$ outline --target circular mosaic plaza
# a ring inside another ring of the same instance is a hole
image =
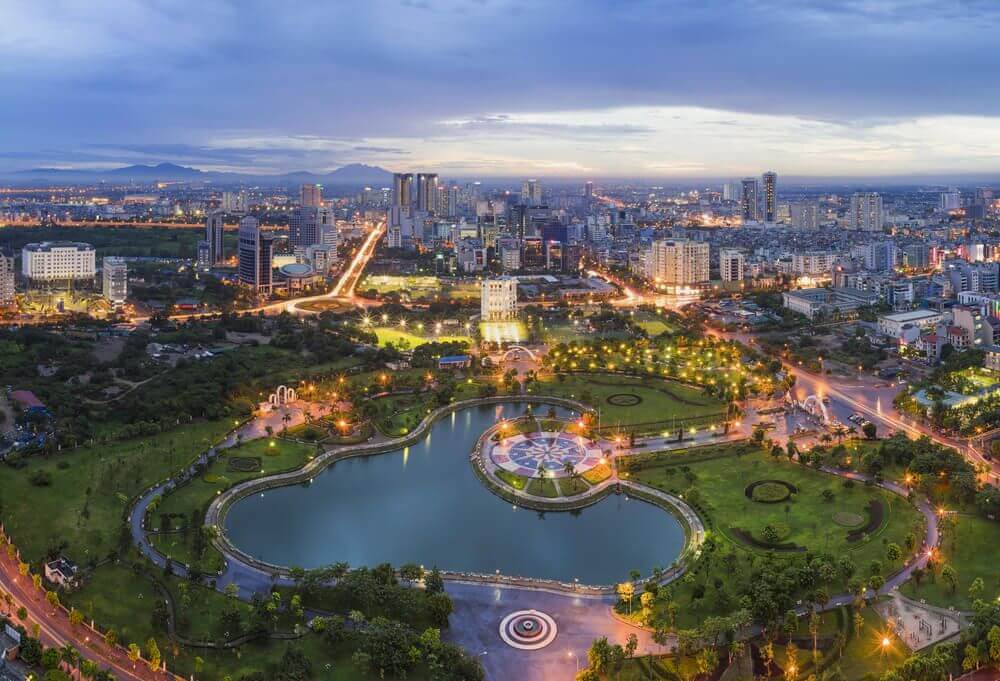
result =
[[[564,433],[548,432],[538,432],[513,435],[494,445],[489,455],[495,465],[517,475],[527,477],[538,477],[540,468],[544,470],[548,477],[567,477],[566,463],[572,464],[575,472],[579,474],[587,471],[599,464],[603,454],[598,444],[585,438]]]
[[[504,617],[500,624],[499,633],[502,640],[510,646],[522,650],[535,650],[543,648],[548,645],[555,639],[557,632],[555,621],[547,614],[534,610],[523,610],[511,613]]]

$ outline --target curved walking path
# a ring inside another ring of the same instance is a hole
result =
[[[603,590],[540,580],[502,580],[491,576],[450,573],[445,586],[456,604],[447,637],[484,661],[488,679],[520,678],[526,681],[572,678],[593,639],[605,636],[622,643],[631,632],[639,637],[638,655],[664,653],[670,649],[655,643],[649,630],[616,617],[612,610],[617,598]],[[586,406],[570,400],[537,396],[500,396],[454,403],[433,411],[407,436],[373,443],[331,447],[300,469],[240,483],[215,498],[206,513],[206,524],[221,528],[227,508],[236,501],[265,487],[282,486],[309,480],[326,467],[345,458],[372,455],[395,450],[421,439],[433,423],[448,413],[470,407],[511,402],[552,404],[582,411]],[[705,537],[704,524],[686,503],[658,489],[613,476],[583,493],[554,500],[511,489],[527,505],[539,501],[589,505],[608,495],[613,485],[647,501],[667,507],[687,524],[688,541],[684,556],[697,552]],[[293,586],[286,568],[260,562],[233,547],[221,532],[213,543],[224,555],[224,569],[214,580],[215,589],[222,590],[230,583],[235,584],[241,597],[247,599],[276,585]],[[504,645],[497,634],[499,622],[508,612],[519,609],[539,609],[554,617],[560,631],[555,644],[538,651],[519,651]],[[133,541],[143,554],[161,568],[169,560],[149,543],[143,521],[151,501],[197,474],[196,463],[205,464],[218,455],[219,450],[237,443],[236,429],[219,446],[209,449],[195,464],[144,492],[132,506],[129,518]],[[906,566],[888,578],[878,594],[888,594],[911,577],[915,568],[927,566],[928,550],[939,543],[937,515],[926,498],[914,503],[927,522],[923,548]],[[824,609],[832,609],[852,602],[854,594],[833,596]],[[908,490],[895,482],[882,482],[877,486],[906,498]],[[869,476],[823,468],[828,473],[865,482]],[[684,561],[679,560],[663,579],[667,581],[683,575]],[[188,577],[187,566],[174,562],[173,569],[178,576]]]

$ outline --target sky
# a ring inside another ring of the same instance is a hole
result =
[[[999,1],[983,0],[300,0],[285,3],[256,0],[0,0],[0,172],[41,167],[102,169],[134,163],[173,162],[205,169],[268,173],[304,170],[324,172],[349,163],[369,163],[400,171],[435,171],[451,177],[527,176],[669,178],[741,176],[771,169],[792,176],[1000,175]]]

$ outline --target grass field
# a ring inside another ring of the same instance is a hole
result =
[[[378,336],[379,345],[383,347],[391,344],[400,349],[412,349],[429,342],[463,342],[472,343],[472,337],[465,335],[436,334],[424,335],[403,330],[397,327],[375,327],[371,330]]]
[[[997,557],[994,551],[988,548],[1000,546],[1000,522],[992,521],[974,515],[959,515],[950,517],[954,522],[954,526],[944,526],[940,545],[943,561],[939,561],[935,576],[924,575],[919,586],[912,579],[899,589],[904,595],[917,599],[926,599],[928,603],[944,607],[951,606],[964,610],[971,610],[973,600],[969,594],[969,587],[978,576],[984,583],[984,590],[979,597],[987,602],[1000,598],[1000,571],[997,567]],[[954,593],[940,575],[943,564],[949,564],[959,575]]]
[[[104,558],[117,544],[123,514],[130,500],[151,484],[163,479],[195,458],[212,443],[220,439],[232,426],[232,422],[195,422],[159,435],[109,444],[84,447],[47,457],[36,457],[28,460],[24,468],[0,467],[0,492],[2,496],[5,528],[25,556],[32,560],[39,560],[50,547],[64,546],[60,551],[81,565]],[[37,485],[30,482],[48,475],[48,484]]]
[[[262,438],[228,449],[215,461],[211,464],[204,474],[163,497],[153,515],[149,527],[160,528],[161,517],[166,514],[177,514],[189,518],[195,509],[204,509],[219,492],[245,480],[301,467],[316,451],[310,446],[275,438]],[[234,457],[255,457],[260,459],[261,470],[253,472],[229,470],[229,460]],[[189,547],[181,541],[170,556],[187,564],[192,558]],[[164,536],[163,541],[170,541]],[[189,534],[193,535],[194,529]]]
[[[600,410],[602,426],[630,426],[647,423],[661,425],[653,429],[663,429],[662,422],[678,419],[718,415],[720,422],[725,412],[725,404],[714,398],[702,394],[700,390],[674,382],[651,378],[647,379],[609,374],[574,374],[565,376],[564,380],[548,379],[542,382],[538,389],[539,394],[550,395],[580,400]],[[608,401],[609,397],[622,394],[633,395],[641,401],[635,405],[617,404]]]
[[[767,550],[751,546],[736,536],[735,530],[742,530],[761,540],[765,525],[775,528],[782,542],[829,554],[834,557],[849,556],[860,575],[867,576],[867,568],[874,559],[882,563],[884,576],[900,568],[902,561],[890,562],[886,556],[886,545],[891,542],[904,546],[906,534],[922,537],[923,517],[903,499],[883,490],[862,485],[845,488],[841,479],[757,450],[740,456],[725,456],[702,460],[680,453],[666,453],[650,457],[643,469],[626,468],[629,477],[688,499],[697,499],[697,509],[714,535],[741,553],[751,552],[763,555]],[[848,530],[835,522],[833,516],[839,512],[855,513],[867,518],[867,506],[870,500],[880,500],[885,511],[881,526],[867,537],[855,542],[848,541]],[[753,501],[746,496],[745,489],[751,482],[774,479],[794,484],[798,490],[788,501],[770,504]],[[679,626],[692,626],[708,615],[718,614],[711,603],[698,603],[677,613]],[[699,578],[709,582],[719,578],[729,585],[737,585],[748,576],[729,572],[717,562],[699,573]],[[839,575],[830,586],[831,594],[845,590],[846,579]],[[828,502],[822,494],[828,489],[833,499]],[[773,552],[780,561],[782,552]]]

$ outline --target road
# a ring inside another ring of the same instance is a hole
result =
[[[28,619],[21,623],[30,631],[32,624],[38,624],[40,640],[45,647],[61,647],[70,643],[81,653],[82,657],[110,670],[120,679],[128,681],[172,681],[178,677],[163,671],[152,672],[144,662],[138,662],[134,668],[125,651],[117,647],[112,648],[105,645],[102,636],[83,624],[75,626],[70,623],[67,612],[61,608],[53,609],[45,599],[42,591],[34,588],[31,578],[18,574],[18,560],[9,558],[4,552],[0,560],[0,587],[12,596],[15,610],[22,606],[28,611]]]

